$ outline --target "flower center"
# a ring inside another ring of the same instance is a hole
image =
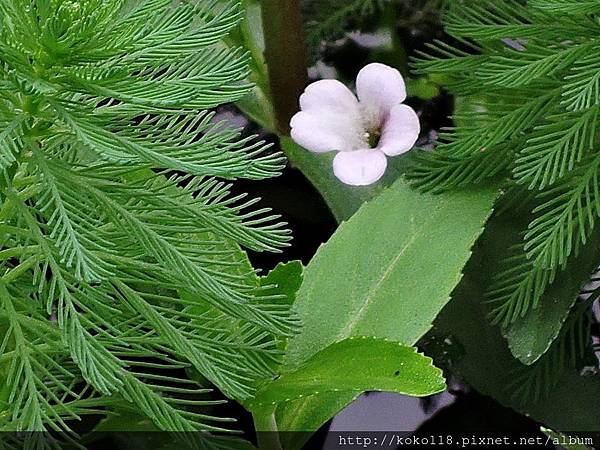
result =
[[[367,141],[370,148],[376,148],[378,145],[381,137],[381,133],[379,129],[374,129],[376,130],[371,130],[366,133],[367,135]]]

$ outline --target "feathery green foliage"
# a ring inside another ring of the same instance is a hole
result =
[[[306,19],[307,37],[307,42],[309,49],[317,49],[319,45],[323,40],[334,39],[341,37],[350,21],[359,21],[363,18],[372,14],[381,7],[388,0],[368,0],[332,1],[310,0],[303,3],[304,15]]]
[[[240,246],[258,251],[276,251],[289,241],[288,231],[269,210],[253,208],[257,200],[230,194],[230,179],[265,179],[279,174],[284,160],[260,142],[239,138],[238,132],[215,122],[209,108],[241,98],[251,87],[241,81],[246,75],[245,53],[222,46],[222,40],[241,18],[237,6],[208,0],[9,0],[0,3],[0,335],[0,378],[7,380],[8,400],[0,403],[0,430],[70,430],[70,421],[84,414],[108,413],[112,405],[127,401],[162,429],[172,431],[217,431],[228,429],[229,420],[214,416],[206,410],[216,402],[205,395],[210,391],[183,376],[183,369],[193,367],[228,396],[240,399],[251,397],[256,380],[271,377],[280,355],[279,339],[298,327],[286,304],[262,289]]]
[[[459,110],[454,118],[457,126],[442,133],[436,151],[419,154],[411,175],[414,184],[425,190],[437,192],[502,177],[507,188],[507,196],[518,195],[512,202],[532,217],[528,227],[522,230],[522,240],[515,243],[511,257],[504,262],[505,269],[499,269],[489,293],[493,306],[492,319],[507,326],[536,306],[558,273],[566,268],[587,243],[600,215],[598,132],[600,48],[596,39],[600,27],[596,18],[600,10],[600,3],[593,1],[557,0],[534,0],[525,4],[512,0],[499,2],[487,1],[452,2],[446,21],[447,31],[454,40],[454,46],[444,42],[432,43],[430,53],[422,54],[415,64],[419,72],[445,74],[450,91],[472,106],[464,111]]]

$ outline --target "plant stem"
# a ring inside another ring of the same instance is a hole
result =
[[[261,4],[264,36],[265,42],[265,55],[268,67],[270,91],[275,115],[276,128],[280,134],[285,135],[289,133],[289,121],[298,108],[298,99],[307,82],[306,53],[303,29],[300,0],[263,0]]]
[[[278,429],[275,416],[275,407],[260,409],[253,411],[253,417],[257,438],[259,450],[283,450],[278,433]]]
[[[3,283],[10,284],[20,276],[27,272],[38,264],[39,260],[38,256],[34,255],[26,260],[15,267],[6,272],[0,279]]]

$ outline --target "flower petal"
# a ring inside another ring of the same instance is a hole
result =
[[[390,111],[392,107],[403,102],[406,97],[406,87],[402,76],[398,70],[380,63],[371,63],[362,68],[358,74],[356,82],[356,87],[359,100],[366,108],[370,114],[375,114],[382,118]]]
[[[406,152],[413,147],[420,133],[420,126],[419,119],[415,111],[411,107],[401,104],[393,107],[382,128],[381,135],[377,148],[387,155],[392,156],[398,155]]]
[[[364,146],[364,142],[361,138],[361,128],[360,123],[357,118],[344,112],[338,111],[329,111],[319,110],[300,111],[293,116],[290,122],[291,132],[292,139],[298,144],[310,151],[318,153],[333,151],[347,151]]]
[[[381,178],[387,167],[387,158],[382,152],[376,149],[363,149],[349,152],[341,152],[336,155],[333,161],[333,169],[336,177],[346,184],[356,186],[362,186],[372,184]]]
[[[300,97],[300,106],[303,111],[315,109],[326,110],[331,109],[359,115],[358,105],[358,101],[354,95],[344,84],[337,80],[329,79],[317,81],[307,86],[304,92]]]

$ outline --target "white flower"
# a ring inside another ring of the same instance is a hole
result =
[[[334,174],[344,183],[357,186],[372,184],[381,178],[387,167],[387,156],[395,156],[406,152],[412,148],[420,132],[420,126],[418,116],[412,108],[401,103],[406,99],[406,91],[404,81],[399,71],[381,63],[373,63],[364,67],[357,76],[356,87],[358,98],[342,83],[332,79],[321,80],[308,85],[300,99],[300,111],[290,120],[291,136],[294,141],[308,150],[317,153],[333,151],[340,152],[334,157],[333,166]]]

